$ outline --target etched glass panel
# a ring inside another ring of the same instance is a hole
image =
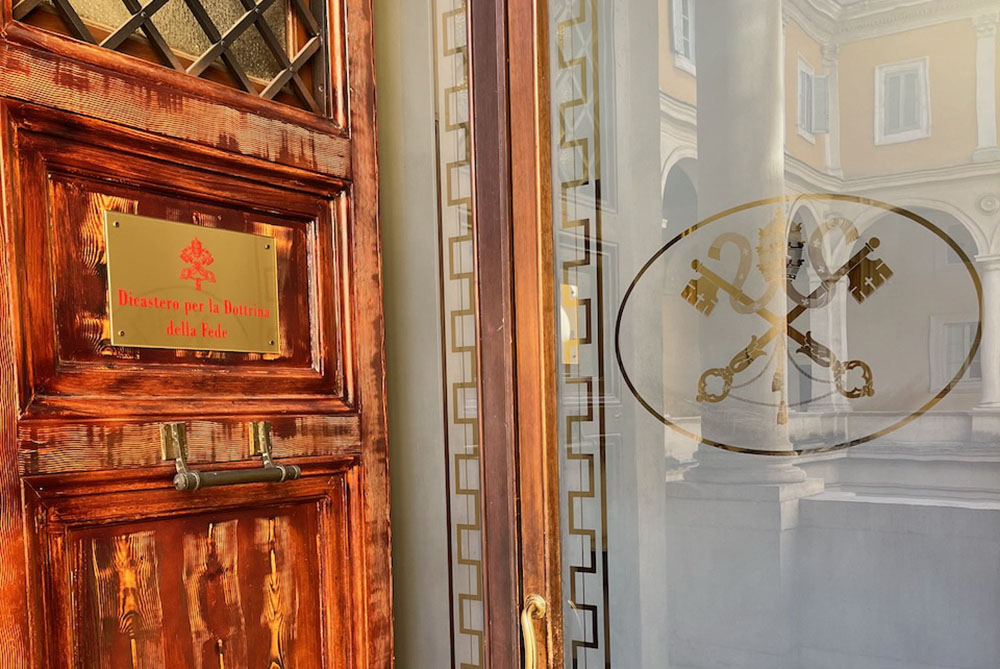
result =
[[[554,272],[561,563],[561,638],[562,666],[574,669],[947,669],[1000,666],[1000,316],[1000,148],[998,144],[1000,2],[723,0],[682,1],[549,0],[548,12]],[[698,67],[676,57],[690,33]]]

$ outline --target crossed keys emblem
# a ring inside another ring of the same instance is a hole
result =
[[[804,312],[827,305],[836,293],[838,283],[844,276],[848,276],[848,292],[857,303],[863,303],[893,276],[892,270],[880,259],[871,256],[881,244],[877,237],[872,237],[844,264],[832,271],[828,267],[824,250],[824,240],[833,230],[839,230],[844,242],[853,246],[860,236],[854,223],[842,217],[831,218],[816,227],[805,245],[801,224],[786,227],[783,211],[779,210],[770,224],[758,230],[757,269],[767,283],[763,295],[756,299],[746,294],[743,289],[750,272],[753,253],[750,242],[745,236],[732,232],[720,233],[707,252],[709,259],[719,261],[723,246],[735,245],[740,253],[739,265],[732,281],[728,281],[697,258],[690,265],[699,274],[683,288],[682,297],[706,317],[710,316],[718,303],[720,290],[728,295],[731,308],[738,314],[755,314],[771,326],[764,334],[751,336],[749,344],[734,355],[727,366],[708,369],[702,373],[698,383],[697,402],[718,403],[729,397],[736,377],[751,368],[758,359],[766,355],[765,347],[785,332],[788,338],[798,346],[796,352],[807,356],[818,365],[831,370],[837,392],[851,400],[875,395],[872,368],[862,360],[840,361],[830,347],[815,339],[811,331],[803,332],[792,325]],[[803,251],[806,246],[810,263],[820,280],[819,285],[806,296],[792,284],[804,262]],[[783,319],[767,307],[780,288],[783,279],[788,297],[796,304]],[[860,370],[860,384],[848,387],[848,375],[854,370]],[[781,389],[781,372],[776,371],[772,391]],[[779,423],[787,418],[787,409],[783,400],[779,412]],[[721,390],[709,391],[711,379],[721,380]]]

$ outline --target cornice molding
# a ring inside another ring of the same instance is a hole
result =
[[[885,189],[921,188],[929,184],[956,181],[966,181],[980,179],[992,184],[1000,175],[1000,162],[980,163],[968,163],[959,165],[858,178],[844,178],[813,167],[785,152],[785,178],[802,188],[817,191],[856,193]],[[696,140],[697,120],[697,110],[695,106],[677,99],[660,90],[661,134],[674,138],[678,145],[684,145]]]
[[[996,9],[996,3],[992,0],[922,0],[900,7],[885,9],[895,4],[892,0],[870,0],[860,3],[860,7],[844,14],[838,23],[837,42],[852,41],[964,19],[972,19],[979,15]]]
[[[677,99],[673,97],[661,90],[659,95],[660,99],[660,108],[661,116],[672,122],[677,123],[692,129],[697,128],[697,110],[695,106]]]
[[[974,20],[984,15],[996,15],[997,7],[995,0],[863,0],[844,5],[834,0],[786,0],[783,4],[785,14],[797,22],[809,36],[821,44],[836,43],[840,44],[963,19]]]
[[[996,163],[988,164],[970,163],[960,165],[884,175],[844,180],[843,185],[845,192],[855,193],[878,189],[923,187],[930,184],[954,181],[968,182],[977,179],[981,179],[994,186],[1000,173],[1000,164]]]
[[[840,9],[838,4],[829,0],[785,0],[782,5],[784,20],[792,20],[812,39],[821,44],[826,44],[831,42],[836,31],[836,24]]]
[[[786,152],[784,157],[785,165],[785,176],[786,180],[809,192],[840,192],[843,188],[844,180],[815,168]]]
[[[975,17],[973,22],[977,32],[977,36],[981,38],[994,36],[997,32],[998,23],[1000,23],[1000,12],[992,12]]]

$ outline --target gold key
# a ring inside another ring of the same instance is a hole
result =
[[[709,276],[702,273],[700,277],[691,279],[682,292],[682,297],[704,315],[709,316],[714,309],[718,302],[718,293],[720,286]],[[692,266],[698,270],[701,264],[695,261]]]
[[[872,238],[865,247],[856,257],[856,261],[848,271],[849,283],[849,291],[858,303],[862,303],[887,281],[893,276],[892,270],[883,260],[876,258],[869,258],[867,255],[879,247],[879,238]]]

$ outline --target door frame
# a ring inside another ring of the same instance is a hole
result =
[[[548,19],[546,0],[472,0],[469,5],[470,78],[473,131],[473,233],[476,263],[481,419],[480,425],[486,654],[490,669],[511,669],[522,666],[524,650],[519,619],[526,596],[537,593],[549,604],[543,620],[534,622],[540,667],[562,666],[562,629],[560,537],[553,256]]]

